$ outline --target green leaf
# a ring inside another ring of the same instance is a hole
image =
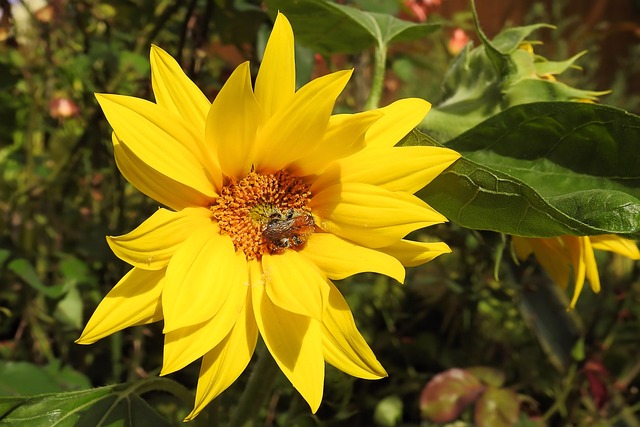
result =
[[[549,61],[544,58],[540,57],[539,61],[535,63],[535,68],[536,74],[541,75],[553,74],[553,75],[562,73],[572,67],[579,68],[581,67],[574,66],[575,61],[588,52],[585,50],[564,61]]]
[[[464,156],[418,194],[451,220],[467,228],[490,230],[528,237],[546,237],[565,234],[577,235],[625,234],[632,238],[640,235],[640,118],[613,107],[581,103],[536,103],[513,107],[489,119],[449,142],[446,146],[458,151]],[[409,144],[434,145],[434,141],[417,132],[405,142]]]
[[[494,388],[490,388],[477,400],[475,408],[475,422],[478,427],[513,427],[518,420],[520,412],[520,404],[517,394],[513,391],[508,389]]]
[[[61,391],[75,390],[91,388],[91,382],[87,376],[83,373],[78,371],[67,365],[63,365],[62,361],[58,360],[54,360],[42,368],[55,378],[60,387]]]
[[[115,394],[107,398],[100,401],[92,406],[79,417],[77,423],[73,424],[74,427],[81,426],[94,426],[98,427],[105,426],[157,427],[171,426],[172,424],[155,411],[149,404],[136,394],[127,394],[123,396]]]
[[[517,82],[504,89],[503,93],[506,101],[511,105],[540,102],[565,101],[589,100],[596,101],[598,97],[609,92],[606,91],[592,91],[579,89],[569,86],[563,82],[538,79],[525,79]]]
[[[63,295],[66,290],[66,285],[62,284],[53,286],[47,286],[43,284],[39,278],[37,273],[30,262],[27,259],[19,258],[11,261],[7,266],[9,270],[13,272],[29,285],[46,296],[53,299],[58,298]]]
[[[535,31],[542,28],[555,28],[555,26],[547,24],[541,23],[525,26],[509,28],[504,30],[494,37],[494,38],[491,42],[492,46],[498,51],[504,55],[508,55],[515,51],[528,36]],[[575,59],[583,54],[578,54]]]
[[[373,12],[383,13],[391,15],[397,15],[401,12],[400,2],[391,2],[387,0],[354,0],[350,3],[361,9]]]
[[[0,397],[0,426],[23,427],[41,426],[54,427],[68,427],[139,426],[159,427],[172,425],[156,412],[136,393],[137,389],[135,385],[115,385],[100,388],[73,392],[41,395],[27,398],[19,397]]]
[[[0,395],[33,395],[77,389],[90,387],[90,382],[84,375],[68,367],[61,367],[60,361],[55,361],[44,367],[25,362],[10,362],[0,362]]]
[[[73,285],[69,289],[63,298],[58,303],[54,315],[63,325],[69,325],[78,330],[82,328],[83,301],[77,286]]]
[[[517,179],[464,158],[459,159],[417,194],[451,221],[466,228],[495,231],[531,237],[553,236],[578,233],[578,224],[569,217],[554,209],[539,196],[534,190]],[[435,141],[415,130],[404,142],[408,145],[439,145]]]
[[[323,0],[266,0],[267,6],[274,11],[278,10],[284,13],[294,26],[296,40],[323,54],[360,52],[375,45],[385,46],[394,41],[419,39],[438,29],[441,25],[433,24],[415,23],[398,19],[390,15],[365,11]]]
[[[59,267],[66,280],[74,284],[85,283],[92,284],[96,284],[96,278],[91,271],[89,266],[83,261],[71,255],[65,255],[60,262]]]

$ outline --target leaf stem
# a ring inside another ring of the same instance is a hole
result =
[[[384,84],[384,80],[386,65],[387,46],[383,43],[378,43],[377,48],[376,46],[373,68],[373,74],[371,88],[368,99],[365,104],[365,109],[368,110],[378,108],[382,93]]]
[[[230,427],[242,427],[251,426],[271,393],[274,382],[278,374],[278,367],[263,344],[258,351],[258,359],[244,391],[228,425]]]

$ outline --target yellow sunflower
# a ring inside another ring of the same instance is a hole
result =
[[[195,406],[185,420],[192,419],[242,373],[252,357],[259,334],[283,373],[316,412],[322,399],[325,361],[354,376],[373,380],[387,375],[357,329],[347,303],[331,281],[363,272],[382,273],[402,283],[406,266],[419,265],[451,250],[446,244],[404,240],[408,232],[447,220],[413,194],[460,156],[452,150],[430,147],[393,147],[396,143],[423,119],[431,104],[419,99],[404,99],[381,109],[357,114],[331,115],[334,104],[353,72],[342,71],[323,76],[295,91],[294,43],[291,25],[282,14],[278,15],[253,89],[248,62],[238,66],[211,104],[169,54],[154,45],[151,50],[152,82],[156,103],[127,96],[98,94],[98,100],[112,128],[116,164],[128,182],[167,208],[160,208],[130,234],[106,238],[114,253],[133,267],[100,303],[77,342],[86,345],[126,327],[164,320],[164,347],[162,375],[174,372],[202,357]]]
[[[567,288],[573,273],[574,285],[574,290],[570,305],[571,309],[575,308],[576,303],[583,287],[585,278],[589,283],[593,292],[599,293],[601,286],[593,249],[609,251],[636,260],[640,259],[640,252],[635,242],[615,235],[585,236],[573,236],[565,235],[552,238],[536,238],[512,237],[512,244],[517,258],[525,261],[532,253],[555,282],[563,288]]]

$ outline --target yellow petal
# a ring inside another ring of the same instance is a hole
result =
[[[255,349],[258,333],[250,300],[247,299],[234,327],[224,340],[204,356],[200,371],[194,408],[184,421],[191,421],[211,401],[232,384],[245,369],[249,362]],[[247,293],[247,298],[250,298],[250,293]]]
[[[442,242],[419,242],[406,240],[402,240],[389,246],[381,248],[379,250],[392,256],[399,260],[401,264],[407,267],[411,267],[421,265],[432,260],[440,255],[452,252],[448,245]]]
[[[328,297],[329,289],[319,270],[310,262],[295,251],[287,250],[283,254],[273,255],[265,254],[262,258],[262,266],[266,288],[266,292],[273,304],[283,309],[291,312],[321,320],[325,305]]]
[[[598,270],[592,245],[589,237],[585,237],[583,241],[584,247],[584,254],[583,258],[585,263],[585,275],[587,280],[588,280],[592,290],[595,293],[600,293],[601,288]]]
[[[241,179],[251,170],[253,163],[253,152],[256,132],[260,123],[261,112],[252,90],[249,63],[245,62],[236,68],[224,85],[213,102],[207,118],[205,133],[207,144],[215,147],[222,172],[227,176],[237,179]]]
[[[176,60],[165,51],[156,45],[152,45],[150,55],[152,86],[155,98],[158,105],[179,115],[204,137],[205,121],[211,104],[200,90],[186,75]]]
[[[211,319],[199,324],[185,327],[166,333],[164,342],[163,365],[161,375],[165,375],[181,369],[211,350],[225,338],[240,316],[244,316],[244,306],[246,302],[248,285],[248,269],[244,254],[236,253],[237,264],[234,268],[244,270],[244,275],[239,274],[237,282],[224,284],[229,287],[229,295],[220,309]]]
[[[363,150],[355,154],[337,161],[313,184],[311,191],[318,191],[326,187],[326,183],[343,182],[359,182],[378,186],[391,191],[401,191],[413,194],[430,182],[451,164],[460,157],[459,153],[445,148],[412,146],[410,147],[375,148]]]
[[[353,376],[366,379],[379,379],[388,375],[364,339],[358,331],[348,305],[336,287],[330,282],[329,304],[325,313],[322,326],[323,342],[323,353],[327,362],[339,369]]]
[[[116,163],[124,178],[140,191],[158,202],[177,211],[187,207],[202,206],[207,206],[211,204],[213,199],[194,189],[159,172],[148,165],[140,159],[125,145],[118,140],[116,134],[112,132],[112,138]]]
[[[311,148],[309,153],[294,163],[290,169],[294,170],[298,176],[317,175],[324,171],[328,165],[336,160],[350,155],[359,151],[365,147],[365,135],[368,128],[383,115],[377,109],[357,114],[344,114],[331,116],[322,140],[315,149]]]
[[[615,235],[602,235],[600,236],[591,236],[590,239],[592,246],[595,249],[609,251],[636,260],[640,259],[640,252],[636,244],[633,240],[625,239]]]
[[[178,212],[174,212],[161,208],[134,230],[127,234],[120,236],[108,236],[107,241],[114,254],[124,261],[139,268],[149,270],[155,270],[166,267],[174,253],[195,230],[201,230],[202,232],[217,233],[217,227],[211,220],[211,212],[204,208],[186,208]]]
[[[104,298],[94,312],[76,343],[81,344],[90,344],[113,333],[128,327],[162,320],[161,296],[165,273],[165,269],[150,271],[133,268],[126,274]]]
[[[184,327],[196,325],[212,318],[228,300],[231,286],[245,286],[246,269],[241,266],[235,253],[235,249],[229,236],[205,232],[194,232],[180,247],[173,256],[167,268],[167,273],[165,281],[165,288],[162,295],[165,323],[163,333],[167,333]]]
[[[216,196],[213,175],[220,171],[210,170],[210,162],[203,148],[202,140],[193,130],[188,128],[185,121],[175,114],[153,103],[133,97],[105,94],[96,94],[97,100],[120,142],[128,147],[135,155],[153,169],[166,176],[211,197]]]
[[[288,312],[275,306],[267,296],[258,267],[254,266],[251,271],[252,288],[252,299],[256,322],[266,345],[279,367],[292,384],[296,388],[311,407],[312,412],[316,412],[322,400],[324,377],[324,363],[320,322],[312,318]]]
[[[387,275],[402,283],[404,282],[405,270],[402,264],[395,258],[380,251],[360,246],[329,233],[315,233],[310,236],[308,243],[301,254],[306,257],[324,272],[328,278],[339,280],[363,272],[374,272]]]
[[[368,147],[392,147],[398,142],[420,123],[431,108],[431,104],[424,100],[416,98],[409,98],[400,100],[377,110],[384,113],[384,117],[377,121],[367,132],[366,138]]]
[[[391,245],[405,236],[410,232],[417,229],[446,221],[445,217],[434,210],[425,203],[416,197],[405,193],[388,191],[372,185],[356,183],[346,183],[329,187],[314,196],[310,203],[313,212],[316,217],[316,222],[322,229],[371,248],[378,248]]]
[[[530,239],[518,236],[512,236],[512,246],[514,250],[516,257],[521,261],[525,260],[533,253],[533,249],[529,243]]]
[[[278,12],[271,34],[267,43],[255,84],[255,95],[261,108],[265,122],[276,113],[290,105],[294,95],[295,89],[294,35],[290,23],[284,15]]]
[[[562,239],[569,253],[573,270],[574,280],[574,291],[573,296],[570,302],[570,308],[575,308],[576,303],[584,285],[584,281],[586,276],[585,247],[585,240],[589,240],[587,237],[567,236],[561,236]],[[593,253],[591,250],[591,254],[593,257]]]
[[[572,262],[568,251],[563,242],[560,238],[529,238],[528,242],[532,249],[538,261],[555,283],[562,287],[563,289],[567,287],[569,283],[571,262]]]
[[[311,81],[298,91],[290,103],[271,118],[260,132],[256,148],[256,171],[263,173],[273,173],[304,157],[321,142],[337,97],[344,88],[350,77],[352,71],[342,71],[323,76]]]

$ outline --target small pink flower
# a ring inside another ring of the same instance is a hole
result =
[[[403,2],[405,6],[409,9],[410,13],[420,22],[426,21],[428,14],[434,11],[441,6],[442,0],[404,0]]]
[[[459,53],[470,40],[470,39],[463,29],[457,27],[453,32],[453,33],[449,40],[448,45],[448,49],[451,54],[455,56]]]
[[[49,112],[52,117],[58,119],[64,119],[76,116],[79,114],[79,109],[75,102],[68,98],[64,97],[56,97],[51,100],[49,104]]]

